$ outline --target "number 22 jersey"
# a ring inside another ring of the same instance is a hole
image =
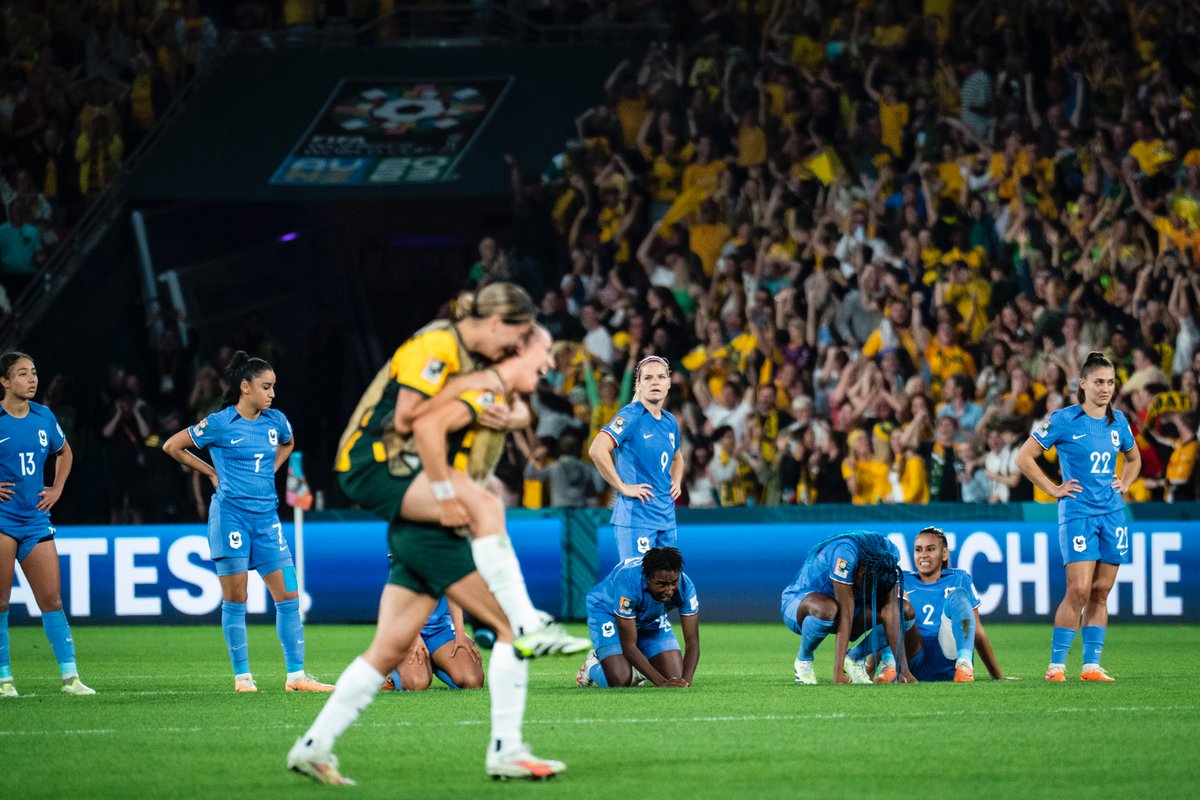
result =
[[[1058,503],[1059,521],[1110,514],[1124,510],[1124,500],[1112,486],[1118,454],[1136,446],[1128,421],[1122,411],[1114,410],[1114,420],[1110,425],[1106,416],[1097,419],[1086,414],[1079,404],[1059,409],[1033,431],[1032,436],[1044,449],[1057,448],[1063,481],[1077,480],[1082,488],[1076,496],[1060,498]]]

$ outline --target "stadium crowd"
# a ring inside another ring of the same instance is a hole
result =
[[[1188,3],[1065,4],[1057,2],[905,3],[834,2],[721,4],[697,1],[671,41],[654,41],[640,60],[622,61],[605,84],[606,102],[580,114],[575,138],[537,179],[526,179],[511,160],[518,226],[508,252],[491,239],[481,242],[474,280],[517,279],[534,293],[559,344],[557,368],[536,398],[536,439],[524,444],[536,479],[559,442],[569,459],[629,397],[629,368],[647,353],[665,356],[675,368],[670,408],[680,420],[689,456],[684,504],[692,506],[835,502],[860,504],[1040,500],[1014,464],[1018,446],[1053,410],[1076,401],[1079,369],[1089,351],[1100,350],[1117,363],[1121,406],[1134,422],[1145,469],[1129,500],[1194,500],[1199,358],[1195,358],[1200,291],[1200,139],[1196,121],[1200,8]],[[560,245],[552,262],[538,259],[537,234],[549,228]],[[536,484],[524,491],[526,505],[543,502]],[[1052,450],[1042,466],[1055,474]]]
[[[687,461],[683,506],[1042,501],[1014,464],[1019,445],[1055,408],[1075,402],[1079,368],[1091,349],[1117,363],[1121,406],[1133,421],[1144,468],[1129,501],[1195,499],[1196,411],[1200,406],[1200,272],[1200,132],[1195,115],[1200,83],[1200,8],[1184,1],[1071,5],[1056,0],[720,3],[698,0],[689,4],[609,3],[611,21],[667,20],[674,34],[617,66],[603,88],[605,103],[582,111],[566,148],[539,171],[509,158],[514,208],[512,231],[482,240],[465,289],[507,279],[527,287],[556,341],[556,366],[532,400],[537,422],[528,435],[513,437],[500,476],[509,505],[596,505],[607,500],[584,455],[591,437],[632,397],[632,365],[650,353],[669,359],[674,385],[666,406],[680,421]],[[98,126],[127,150],[201,58],[208,29],[257,25],[260,16],[204,16],[204,4],[24,2],[5,7],[6,69],[0,104],[7,214],[0,249],[21,218],[9,198],[36,197],[37,234],[61,232],[112,172],[76,155]],[[169,327],[142,376],[113,368],[94,415],[63,400],[65,380],[47,381],[47,402],[67,427],[83,416],[99,421],[112,522],[203,517],[206,487],[154,466],[159,438],[219,406],[221,354],[195,359]],[[240,334],[236,346],[272,360],[270,336],[257,328]],[[276,3],[249,3],[267,24],[283,24]],[[1,281],[21,281],[5,256]],[[1040,465],[1056,474],[1053,450]]]

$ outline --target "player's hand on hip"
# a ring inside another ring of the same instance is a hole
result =
[[[473,640],[463,632],[456,632],[452,645],[450,656],[452,660],[460,650],[465,652],[469,660],[473,661],[477,664],[482,664],[481,656]]]
[[[1123,494],[1127,491],[1120,476],[1115,474],[1113,480],[1111,484],[1111,488]]]
[[[670,495],[673,500],[677,500],[680,496],[682,492],[682,488],[680,484],[673,481],[670,487]]]
[[[622,484],[619,490],[620,494],[627,497],[639,500],[644,503],[648,500],[653,498],[652,487],[648,484]]]
[[[1057,486],[1049,493],[1053,496],[1058,498],[1069,497],[1073,498],[1081,492],[1082,487],[1078,480],[1073,479]]]
[[[0,482],[0,502],[4,502],[12,498],[15,493],[13,488],[16,484],[12,482]]]
[[[208,476],[211,482],[215,491],[218,487],[219,483],[219,479],[215,471],[212,475]]]
[[[60,487],[50,486],[45,488],[39,495],[40,500],[37,505],[37,510],[42,511],[48,511],[57,503],[61,496],[62,490]]]

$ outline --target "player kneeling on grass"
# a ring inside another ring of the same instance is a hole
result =
[[[690,687],[699,659],[698,600],[692,580],[682,571],[683,559],[675,547],[650,548],[643,556],[625,559],[587,595],[587,613],[590,636],[595,648],[588,653],[576,679],[579,686],[626,687],[633,685],[637,673],[658,687]],[[678,609],[686,648],[682,655],[667,615],[671,609]]]
[[[875,618],[882,619],[888,648],[896,645],[900,627],[896,603],[896,586],[900,579],[898,551],[887,539],[875,532],[851,531],[826,538],[814,547],[790,585],[782,592],[782,619],[789,629],[801,636],[801,644],[794,665],[795,679],[798,684],[812,685],[817,683],[813,667],[814,651],[828,635],[836,630],[836,642],[833,684],[872,682],[861,665],[846,657],[850,643],[873,627]],[[917,682],[906,668],[900,676],[900,682]],[[909,628],[912,623],[910,616],[903,624]]]
[[[434,675],[451,689],[481,689],[484,681],[481,657],[472,639],[466,635],[461,607],[451,604],[443,597],[426,622],[408,653],[389,674],[382,688],[386,690],[405,691],[423,691],[430,688]]]
[[[980,601],[969,574],[962,570],[949,568],[948,549],[945,535],[939,528],[930,526],[922,530],[915,539],[913,555],[916,572],[904,572],[906,615],[915,613],[915,628],[906,632],[905,644],[911,671],[922,682],[954,681],[971,683],[974,679],[973,656],[976,649],[993,679],[1000,680],[1004,678],[978,614]],[[868,657],[871,637],[865,636],[860,644],[851,651],[850,658],[860,664]],[[885,681],[888,662],[895,664],[891,652],[884,650],[880,660],[886,667],[879,674]]]

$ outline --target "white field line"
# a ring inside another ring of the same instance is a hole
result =
[[[668,723],[708,723],[787,722],[822,720],[845,720],[849,721],[896,718],[896,713],[872,712],[831,712],[827,713],[717,716],[617,718],[527,719],[526,725],[622,725]],[[1071,707],[1016,709],[904,712],[904,718],[968,718],[1033,714],[1105,714],[1179,712],[1194,712],[1200,710],[1200,706],[1114,706],[1093,708]],[[0,737],[17,736],[95,736],[119,734],[185,734],[243,730],[245,725],[212,725],[208,726],[166,726],[150,728],[110,728],[47,730],[0,730]],[[359,727],[381,729],[417,727],[416,723],[405,720],[359,722]],[[303,723],[256,723],[259,729],[302,730]],[[483,719],[448,722],[460,726],[482,726],[489,723]]]

